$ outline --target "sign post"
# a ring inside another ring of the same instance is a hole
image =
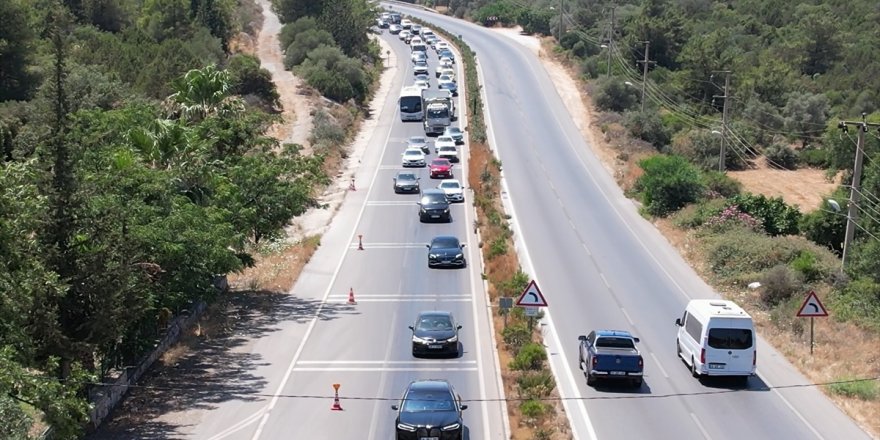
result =
[[[534,280],[531,280],[530,282],[523,292],[516,301],[516,305],[525,308],[525,315],[529,317],[529,329],[531,330],[533,324],[534,316],[537,316],[539,307],[547,307],[548,305],[546,300]]]
[[[503,317],[503,322],[504,328],[506,328],[507,322],[507,316],[510,310],[513,306],[513,297],[499,297],[499,304],[500,312]]]
[[[799,317],[810,317],[810,354],[813,355],[814,345],[814,317],[827,317],[828,315],[827,311],[819,299],[814,291],[810,291],[807,296],[804,302],[800,308],[796,316]]]

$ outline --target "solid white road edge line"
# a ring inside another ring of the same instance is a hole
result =
[[[692,411],[690,415],[692,419],[697,426],[700,431],[703,435],[706,440],[711,440],[711,437],[697,417]]]
[[[321,314],[341,269],[350,248],[345,247],[326,289],[323,300],[314,314],[281,382],[277,388],[251,440],[258,440],[269,418],[271,411],[277,403],[280,394],[286,386],[297,362]],[[366,206],[366,202],[369,198],[375,187],[375,182],[379,172],[379,167],[377,166],[374,172],[367,192],[363,203],[356,219],[353,225],[349,242],[353,241],[357,233],[357,226],[361,223]],[[383,157],[387,149],[388,143],[391,133],[391,129],[389,128],[383,145],[379,154],[380,159]],[[368,144],[365,148],[370,148]]]
[[[551,370],[557,382],[561,382],[560,368],[566,371],[566,378],[575,397],[579,397],[577,385],[564,352],[557,332],[553,323],[549,307],[545,311],[545,317],[550,334],[558,350],[559,356],[555,359],[561,359],[562,367],[558,366],[552,357],[548,356]],[[520,230],[518,221],[514,221],[511,227],[515,230],[514,237],[516,242],[520,243],[518,254],[522,254],[524,265],[537,281],[533,264]],[[566,414],[575,439],[581,439],[577,425],[572,422],[573,408],[569,399],[570,395],[561,385],[559,391]],[[590,440],[598,440],[595,431],[585,407],[583,400],[578,399],[576,405],[586,427]],[[486,95],[485,86],[480,90],[484,98],[488,137],[490,141],[490,145],[497,146],[495,135],[490,123],[492,119],[490,109]],[[510,213],[513,219],[517,219],[515,207],[504,177],[501,177],[502,192],[508,194],[507,201],[511,209]],[[480,83],[484,84],[482,70],[478,62],[477,71]],[[493,150],[499,161],[504,162],[497,148]],[[546,332],[542,331],[546,341],[547,337]]]
[[[369,364],[390,365],[394,364],[398,365],[403,364],[416,364],[420,365],[431,364],[452,365],[465,364],[476,364],[477,360],[439,360],[433,361],[432,360],[421,360],[405,361],[394,361],[372,360],[328,360],[324,361],[318,360],[310,360],[298,361],[296,365],[309,365],[332,364],[342,364],[346,365],[355,364]]]
[[[311,367],[295,367],[293,371],[302,372],[479,372],[479,367],[413,367],[411,368],[397,367]]]

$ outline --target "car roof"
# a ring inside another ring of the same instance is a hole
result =
[[[432,164],[435,163],[442,163],[447,164],[451,162],[447,159],[443,158],[436,158],[432,160]]]
[[[631,333],[627,331],[617,330],[596,330],[595,332],[597,337],[632,337]]]
[[[418,316],[420,317],[435,316],[439,316],[452,317],[452,313],[448,311],[444,311],[432,310],[430,311],[425,311],[419,312]]]
[[[462,184],[457,180],[459,179],[442,179],[439,184],[441,185],[445,183],[456,183],[460,185]]]
[[[423,379],[411,382],[408,388],[411,391],[452,391],[452,386],[446,379]]]
[[[434,188],[427,188],[422,190],[422,196],[431,195],[435,195],[439,197],[441,196],[445,198],[445,194],[446,193],[441,190]]]
[[[422,150],[419,148],[407,148],[404,152],[405,155],[408,152],[423,154]]]

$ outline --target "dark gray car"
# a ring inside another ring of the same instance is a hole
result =
[[[421,222],[427,222],[431,221],[442,222],[452,222],[450,207],[444,191],[437,189],[427,189],[422,191],[420,199],[417,203],[419,206],[419,217]]]
[[[466,260],[463,249],[466,246],[453,236],[438,236],[433,238],[430,244],[426,245],[428,249],[428,268],[441,267],[466,267]]]
[[[464,440],[464,425],[462,417],[462,411],[467,409],[467,405],[461,404],[460,399],[449,382],[441,379],[413,381],[409,384],[399,405],[394,405],[390,407],[398,413],[395,421],[396,431],[395,440],[419,440],[426,439],[449,440]]]
[[[420,192],[420,188],[419,179],[415,173],[404,171],[400,171],[393,179],[394,182],[393,187],[395,194],[404,193],[416,193]]]
[[[459,341],[459,331],[462,326],[457,324],[451,312],[445,311],[428,311],[419,313],[413,325],[408,326],[412,333],[412,356],[435,355],[450,355],[457,358],[460,354]]]

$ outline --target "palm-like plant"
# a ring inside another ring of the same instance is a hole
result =
[[[238,97],[232,96],[232,83],[230,74],[226,71],[218,69],[215,65],[210,65],[200,69],[194,69],[187,72],[183,77],[172,82],[172,89],[176,92],[168,97],[172,115],[188,121],[200,121],[212,114],[224,116],[240,112],[244,107],[242,102]]]

